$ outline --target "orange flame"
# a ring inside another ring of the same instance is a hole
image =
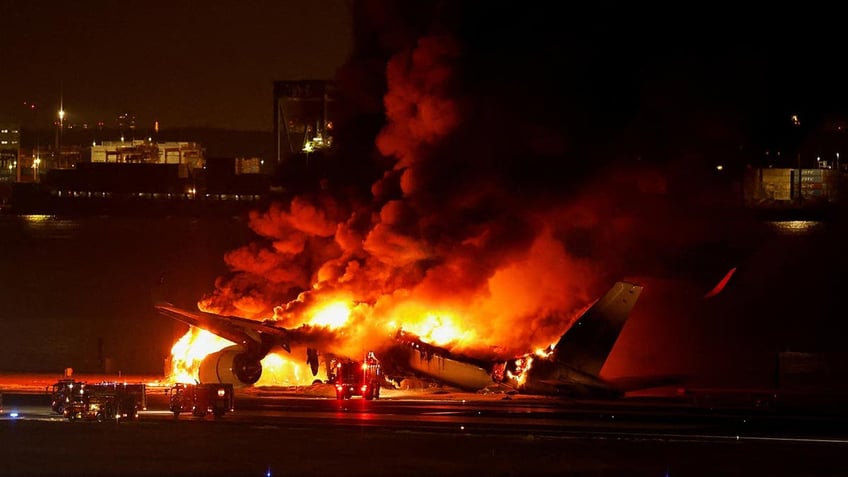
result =
[[[533,353],[529,353],[519,358],[514,361],[515,371],[507,370],[506,374],[509,379],[514,380],[518,386],[522,386],[526,380],[528,373],[533,366],[535,359],[539,359],[544,360],[550,358],[553,354],[555,348],[555,344],[552,344],[546,348],[537,348]]]
[[[442,346],[464,342],[468,342],[474,339],[475,335],[472,330],[464,330],[456,323],[459,321],[448,314],[427,313],[416,320],[407,318],[402,324],[398,325],[393,321],[388,323],[390,328],[399,328],[412,333],[419,337],[424,341],[438,346]]]
[[[196,327],[190,327],[186,334],[177,341],[171,350],[171,369],[167,381],[171,383],[198,383],[199,370],[201,363],[206,356],[234,344],[230,341]],[[263,370],[261,377],[255,386],[291,386],[308,385],[312,383],[314,379],[326,379],[326,371],[323,378],[313,376],[307,365],[299,363],[278,353],[270,353],[261,362]]]
[[[171,370],[168,380],[177,383],[193,383],[198,382],[199,368],[203,358],[212,353],[234,344],[232,342],[200,328],[190,327],[186,334],[175,343],[171,350]]]
[[[515,360],[515,372],[507,371],[507,377],[515,381],[519,386],[523,385],[527,377],[527,372],[531,369],[534,359],[532,356],[527,355],[527,356],[522,357]]]
[[[324,306],[316,310],[313,314],[309,324],[313,326],[322,326],[331,329],[337,329],[346,325],[350,319],[351,313],[350,307],[345,302],[337,301]]]
[[[474,331],[460,326],[462,322],[449,312],[430,312],[419,304],[407,303],[389,314],[404,314],[403,322],[382,320],[375,316],[373,307],[363,304],[354,306],[343,300],[331,301],[313,306],[302,315],[308,317],[304,324],[336,330],[344,329],[349,333],[365,335],[379,329],[358,327],[353,322],[354,308],[357,316],[366,315],[375,322],[383,322],[390,330],[389,336],[398,329],[409,331],[419,336],[422,340],[440,346],[472,342],[476,337]],[[192,327],[172,348],[170,381],[192,383],[197,381],[200,364],[205,357],[235,343],[198,328]],[[297,386],[310,384],[316,379],[326,379],[326,376],[314,376],[304,363],[297,362],[282,354],[271,353],[262,360],[263,372],[257,386]]]
[[[318,376],[313,376],[308,366],[304,363],[294,361],[287,356],[279,353],[270,353],[261,361],[263,370],[260,380],[254,386],[302,386],[311,385],[315,379],[324,381],[327,379],[326,372]]]

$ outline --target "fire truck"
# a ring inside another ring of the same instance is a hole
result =
[[[136,419],[140,409],[146,409],[146,384],[134,384],[110,382],[90,384],[69,379],[60,381],[53,385],[52,410],[71,420],[82,419],[102,421],[123,418]]]
[[[211,412],[215,418],[223,417],[225,413],[234,411],[234,392],[232,384],[191,384],[177,383],[171,388],[169,409],[177,418],[181,412],[191,412],[193,416],[204,417]]]
[[[380,363],[373,352],[368,352],[363,362],[348,360],[338,360],[331,364],[332,373],[328,380],[335,384],[337,400],[344,400],[356,395],[361,396],[367,400],[379,398],[382,376]]]
[[[52,385],[51,398],[52,396],[51,409],[56,414],[64,415],[66,408],[70,407],[71,400],[74,398],[73,393],[76,388],[77,394],[82,390],[85,383],[71,379],[62,379]]]

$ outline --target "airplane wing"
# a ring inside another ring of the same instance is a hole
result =
[[[235,343],[244,345],[251,348],[257,345],[267,351],[272,345],[278,345],[290,353],[290,334],[287,329],[280,327],[269,321],[258,321],[237,317],[185,310],[167,302],[158,302],[154,306],[160,314],[176,320],[205,330]]]

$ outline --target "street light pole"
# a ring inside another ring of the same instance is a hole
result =
[[[58,113],[59,118],[59,122],[58,141],[57,151],[59,155],[59,167],[62,167],[62,152],[61,148],[62,146],[63,124],[65,113],[62,106],[60,104],[60,109]]]
[[[800,137],[800,121],[797,115],[792,115],[791,119],[792,123],[795,128],[797,139],[797,145],[796,143],[797,151],[796,150],[797,158],[797,169],[798,173],[797,188],[797,203],[799,203],[803,200],[802,193],[802,173]]]

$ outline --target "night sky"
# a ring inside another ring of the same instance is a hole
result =
[[[826,10],[763,11],[718,3],[685,9],[630,7],[614,3],[553,12],[545,1],[519,5],[510,2],[360,1],[331,0],[309,1],[116,2],[92,0],[69,2],[4,0],[0,5],[0,62],[5,72],[0,83],[0,116],[28,124],[50,125],[63,95],[67,123],[111,125],[120,111],[134,112],[140,129],[149,128],[156,119],[162,128],[204,126],[246,130],[271,130],[271,81],[289,79],[335,79],[342,64],[380,57],[409,46],[411,38],[442,31],[460,37],[466,58],[467,80],[484,90],[537,105],[520,111],[541,121],[554,122],[596,142],[624,144],[627,150],[673,149],[678,142],[705,143],[720,141],[761,147],[773,146],[792,114],[799,114],[808,128],[844,112],[848,104],[843,85],[845,68],[838,27]],[[355,40],[350,10],[357,10],[359,56],[349,58]],[[371,88],[382,79],[372,76],[356,87]],[[27,114],[24,102],[37,104],[40,112]],[[379,29],[379,40],[367,39],[369,29]],[[370,74],[386,72],[372,64]]]
[[[351,44],[350,14],[345,0],[292,1],[136,1],[120,2],[93,0],[60,2],[3,0],[0,4],[0,63],[4,72],[0,81],[0,115],[28,124],[37,120],[40,127],[49,126],[57,113],[61,94],[64,98],[67,125],[103,122],[111,127],[120,111],[135,113],[139,130],[150,128],[156,119],[162,128],[201,126],[246,130],[270,130],[272,126],[272,81],[288,79],[329,79],[344,61]],[[36,102],[39,116],[24,115],[23,101]]]

